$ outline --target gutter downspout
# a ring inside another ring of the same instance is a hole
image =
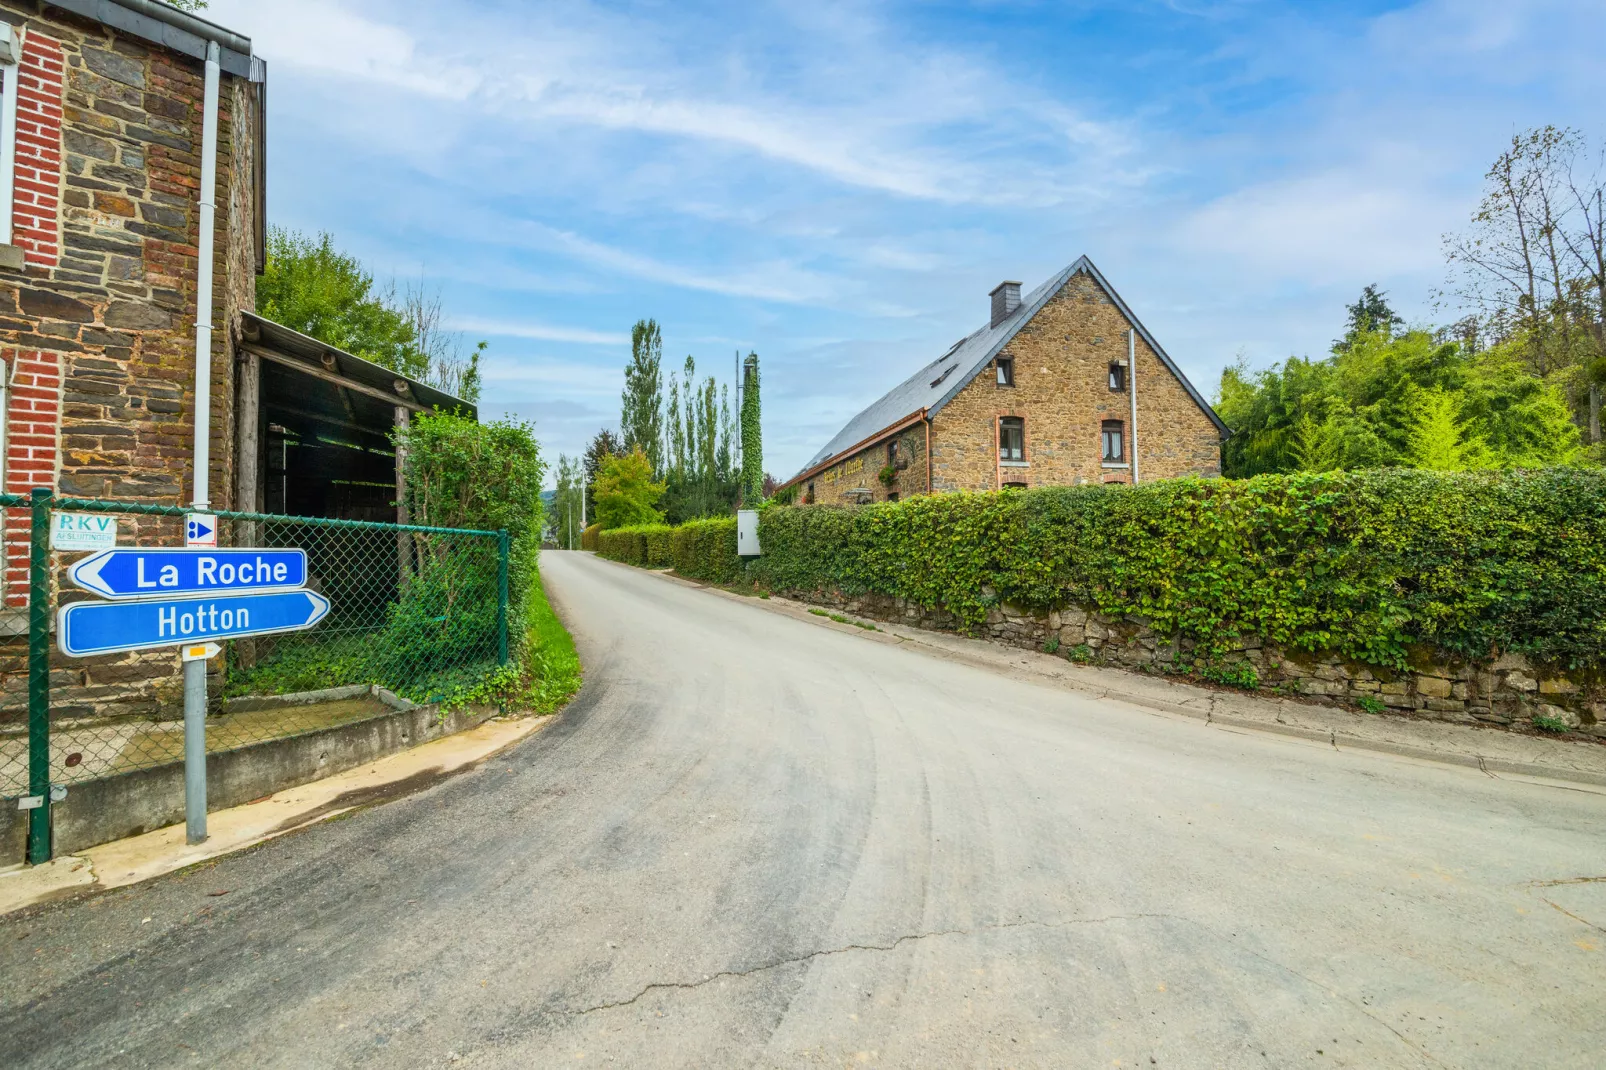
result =
[[[933,494],[931,454],[932,446],[932,422],[927,408],[924,415],[925,430],[926,477],[927,475],[926,494]]]
[[[1135,328],[1129,330],[1129,352],[1127,373],[1130,399],[1130,442],[1131,456],[1130,463],[1131,483],[1135,486],[1139,481],[1137,422],[1136,369]]]
[[[218,43],[208,42],[204,84],[197,276],[195,409],[192,507],[203,511],[209,506],[211,351],[212,333],[216,166],[220,69]]]

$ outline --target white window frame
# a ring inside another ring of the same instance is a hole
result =
[[[13,246],[13,204],[16,163],[16,132],[20,66],[27,28],[0,23],[0,93],[0,245]]]

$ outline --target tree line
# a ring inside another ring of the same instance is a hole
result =
[[[643,319],[632,326],[630,358],[626,366],[618,433],[607,427],[599,431],[579,458],[560,454],[551,520],[552,536],[559,546],[579,545],[580,518],[609,527],[658,522],[677,524],[704,517],[727,515],[743,504],[757,504],[775,483],[763,470],[759,359],[752,351],[740,363],[739,408],[729,386],[710,374],[698,379],[696,359],[688,354],[680,370],[664,370],[661,329],[654,319]]]
[[[1348,309],[1345,330],[1323,358],[1291,358],[1264,371],[1250,371],[1243,359],[1223,372],[1216,408],[1234,433],[1222,447],[1225,476],[1397,466],[1443,470],[1606,463],[1600,428],[1600,396],[1606,381],[1606,146],[1592,146],[1576,131],[1549,126],[1516,134],[1485,175],[1485,190],[1466,231],[1443,238],[1449,278],[1435,296],[1436,306],[1461,314],[1446,327],[1408,327],[1376,286],[1368,286]]]

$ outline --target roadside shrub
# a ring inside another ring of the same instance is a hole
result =
[[[673,567],[673,533],[675,529],[666,524],[641,528],[645,543],[645,566],[656,569]]]
[[[599,551],[598,538],[602,528],[599,522],[582,529],[581,538],[581,550]]]
[[[662,548],[673,529],[666,525],[650,524],[600,530],[597,539],[597,551],[600,556],[640,567],[668,567],[651,564],[650,552],[651,538],[659,542],[661,556],[667,557]]]
[[[406,448],[406,495],[415,524],[509,532],[508,625],[511,658],[522,660],[527,621],[526,602],[535,584],[542,523],[541,486],[546,469],[531,425],[510,419],[483,424],[452,413],[421,413],[393,434],[399,448]],[[446,662],[457,659],[466,636],[494,635],[497,596],[495,543],[462,541],[443,536],[414,536],[416,573],[390,611],[389,630],[395,634],[394,648],[406,650],[415,664],[432,656]]]
[[[972,628],[1001,600],[1038,609],[1080,604],[1112,616],[1145,618],[1159,635],[1191,638],[1206,659],[1224,655],[1238,638],[1255,634],[1283,646],[1310,651],[1329,650],[1371,664],[1405,668],[1414,643],[1477,661],[1507,651],[1570,668],[1601,665],[1606,641],[1606,472],[1565,468],[1455,473],[1397,470],[1261,476],[1246,481],[1181,479],[1129,487],[1101,486],[923,496],[893,504],[764,510],[759,525],[764,555],[747,566],[745,574],[772,591],[878,593],[949,611]]]
[[[673,566],[678,574],[711,583],[731,583],[743,574],[743,561],[736,553],[736,520],[733,516],[690,521],[673,529]]]

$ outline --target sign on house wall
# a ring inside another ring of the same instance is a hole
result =
[[[60,551],[109,549],[116,546],[119,519],[113,515],[89,513],[55,512],[52,517],[51,536],[51,549]]]

